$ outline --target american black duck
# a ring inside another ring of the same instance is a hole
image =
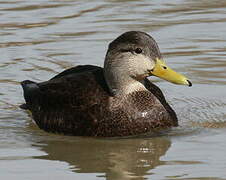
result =
[[[191,86],[191,82],[185,77],[175,72],[166,65],[163,60],[157,44],[151,36],[143,32],[131,31],[123,34],[110,43],[105,59],[104,68],[90,65],[82,65],[66,70],[47,81],[38,83],[27,80],[21,83],[24,91],[25,104],[20,107],[30,110],[35,121],[40,128],[50,132],[61,133],[69,135],[84,136],[126,136],[146,133],[157,129],[168,128],[178,125],[177,117],[174,111],[166,101],[163,94],[159,88],[146,78],[153,75],[174,83]]]

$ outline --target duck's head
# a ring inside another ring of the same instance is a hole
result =
[[[139,84],[135,82],[142,82],[143,79],[149,76],[153,76],[153,75],[173,83],[183,85],[192,86],[192,83],[184,76],[174,71],[166,65],[162,57],[157,44],[153,38],[149,35],[143,32],[135,31],[130,31],[123,34],[110,43],[105,59],[104,70],[105,77],[109,87],[112,92],[115,93],[122,91],[127,88],[127,89],[133,87],[132,84]]]

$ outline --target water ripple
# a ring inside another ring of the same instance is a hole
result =
[[[56,8],[66,6],[70,6],[66,4],[50,4],[48,5],[33,5],[23,6],[12,8],[8,8],[2,10],[6,11],[28,11],[42,9]]]

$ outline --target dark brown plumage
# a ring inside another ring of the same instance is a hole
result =
[[[77,66],[77,67],[67,70],[48,81],[41,83],[36,83],[29,81],[22,82],[23,89],[30,89],[32,90],[27,94],[26,90],[25,91],[25,96],[27,109],[31,110],[34,120],[40,128],[47,131],[80,136],[126,136],[140,134],[149,132],[154,129],[159,128],[165,128],[175,126],[177,126],[177,119],[175,113],[166,101],[160,89],[149,81],[150,80],[145,79],[145,85],[150,92],[143,91],[134,93],[121,99],[114,98],[110,93],[103,77],[103,69],[95,66]]]
[[[103,68],[89,65],[85,65],[83,66],[79,66],[66,70],[48,81],[40,83],[36,83],[28,80],[22,82],[26,104],[22,105],[22,108],[30,110],[37,125],[42,129],[46,131],[70,135],[83,136],[106,136],[110,137],[115,136],[127,136],[147,133],[153,130],[172,127],[178,125],[176,114],[166,101],[163,94],[159,88],[153,84],[146,78],[144,79],[143,83],[147,90],[135,91],[129,94],[124,95],[119,98],[113,94],[111,92],[105,80]],[[161,53],[155,52],[152,48],[151,53],[155,55]],[[115,46],[114,43],[109,46]]]

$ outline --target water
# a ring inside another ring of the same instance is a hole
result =
[[[202,0],[198,1],[190,0],[155,1],[143,0],[139,1],[105,0],[98,1],[78,0],[38,0],[34,1],[24,0],[12,0],[8,1],[0,1],[0,140],[0,179],[17,179],[21,180],[32,179],[88,179],[168,179],[188,179],[192,180],[205,179],[226,179],[226,158],[225,153],[226,141],[226,77],[225,72],[226,68],[226,1]],[[17,107],[24,102],[19,82],[28,79],[40,82],[48,79],[67,68],[80,64],[93,64],[102,66],[108,43],[122,33],[130,30],[140,30],[150,33],[157,41],[166,60],[171,67],[189,77],[195,85],[191,88],[173,85],[156,78],[151,78],[163,91],[170,103],[178,114],[180,127],[157,137],[144,137],[125,139],[103,139],[72,137],[50,134],[38,129],[32,121],[31,116]]]

